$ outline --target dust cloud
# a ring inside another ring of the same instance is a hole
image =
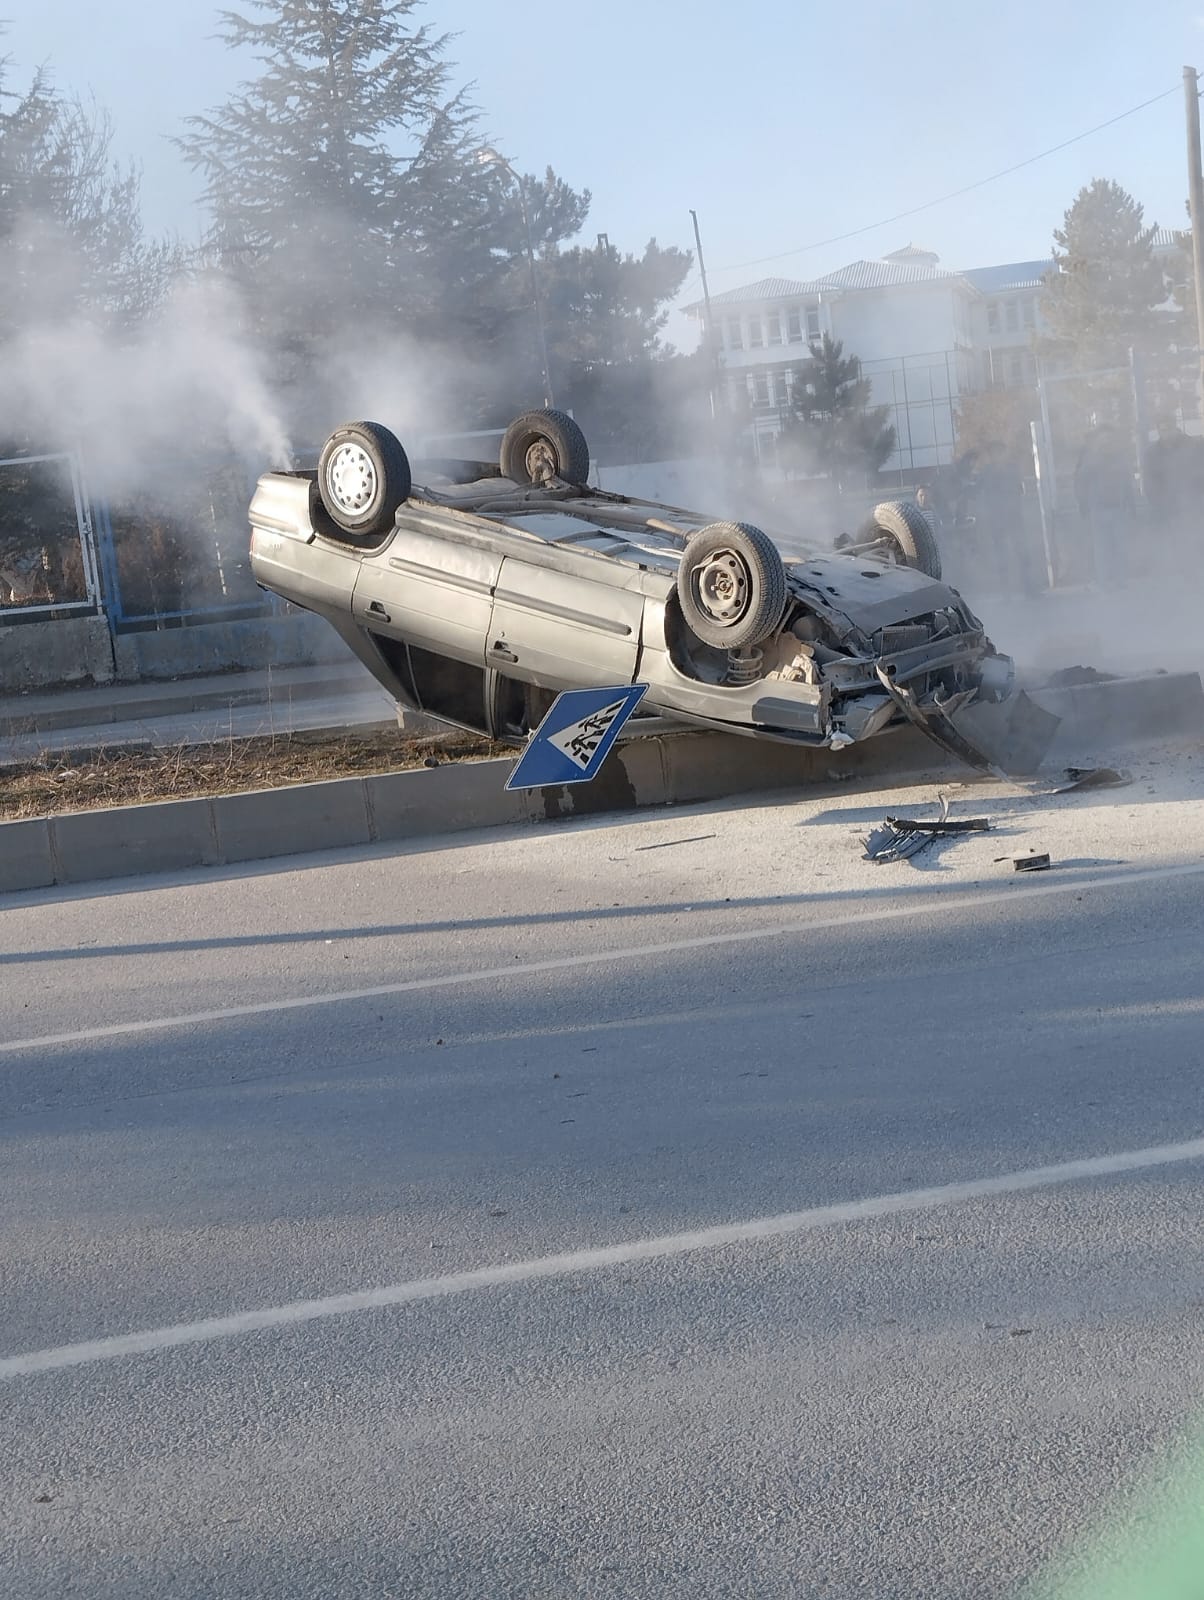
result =
[[[246,332],[243,309],[233,288],[219,280],[204,277],[179,281],[147,323],[125,334],[81,313],[59,316],[51,309],[20,327],[6,346],[4,383],[0,391],[0,438],[28,440],[39,451],[78,454],[93,489],[104,497],[118,499],[147,490],[170,498],[173,474],[181,458],[207,452],[231,452],[250,466],[288,466],[291,456],[289,432],[282,410]]]

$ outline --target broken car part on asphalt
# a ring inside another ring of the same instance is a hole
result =
[[[1133,781],[1131,773],[1110,768],[1099,768],[1087,769],[1067,766],[1064,770],[1068,782],[1051,790],[1055,794],[1064,794],[1093,789],[1119,787],[1130,785]]]
[[[992,825],[988,819],[980,818],[949,820],[949,798],[940,796],[941,814],[937,820],[925,820],[887,817],[883,826],[875,830],[863,841],[864,859],[883,864],[910,858],[932,843],[935,838],[990,831]]]
[[[1046,853],[1034,854],[1013,859],[1014,870],[1018,872],[1028,872],[1049,870],[1051,866],[1051,857]]]

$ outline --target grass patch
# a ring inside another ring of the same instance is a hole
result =
[[[506,755],[515,753],[480,736],[457,733],[414,738],[391,729],[333,735],[297,733],[172,746],[44,752],[35,758],[0,768],[0,821],[254,790]]]

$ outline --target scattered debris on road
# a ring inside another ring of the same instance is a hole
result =
[[[1013,858],[1013,867],[1016,872],[1029,872],[1049,870],[1051,866],[1051,859],[1048,853],[1033,853],[1023,857]]]
[[[690,843],[706,841],[718,837],[714,832],[707,834],[665,841],[633,847],[637,851],[645,851],[656,850]]]
[[[1068,781],[1051,792],[1058,794],[1072,793],[1082,790],[1126,786],[1133,782],[1132,776],[1129,772],[1106,767],[1092,768],[1068,767],[1064,769]]]
[[[943,794],[940,798],[941,816],[933,820],[887,817],[884,824],[862,840],[864,859],[883,864],[911,858],[937,838],[991,830],[991,822],[986,818],[949,819],[949,797]]]

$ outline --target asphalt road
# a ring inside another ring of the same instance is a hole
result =
[[[863,864],[850,835],[887,809],[918,809],[931,796],[854,796],[686,811],[443,840],[428,850],[350,852],[271,868],[9,898],[0,912],[0,1583],[5,1600],[402,1597],[876,1596],[928,1600],[1017,1595],[1053,1561],[1125,1543],[1132,1506],[1175,1501],[1179,1454],[1195,1437],[1204,1371],[1204,1125],[1199,1074],[1204,1003],[1204,761],[1144,759],[1131,789],[1050,800],[980,787],[961,796],[998,825],[905,866]],[[994,857],[1049,847],[1057,870],[1019,877]]]

